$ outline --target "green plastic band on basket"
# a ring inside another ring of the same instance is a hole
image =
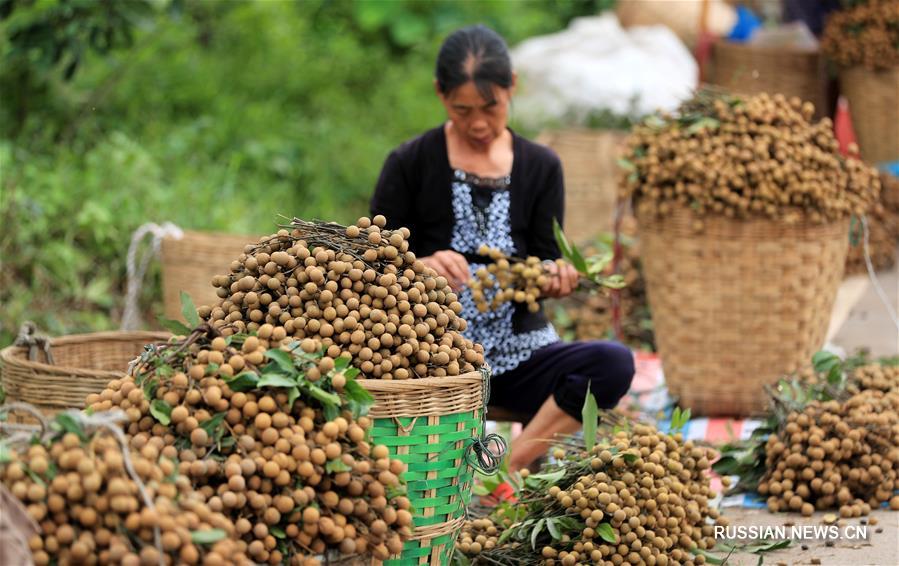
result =
[[[485,434],[486,403],[489,396],[489,370],[481,370],[479,380],[475,374],[468,375],[466,408],[450,414],[408,412],[375,418],[370,432],[372,443],[387,446],[392,457],[406,463],[406,471],[401,475],[413,513],[413,538],[405,542],[401,554],[384,561],[384,566],[410,566],[422,564],[450,564],[456,537],[468,513],[475,471],[490,472],[494,463],[497,467],[506,445]],[[479,386],[481,391],[472,391]]]

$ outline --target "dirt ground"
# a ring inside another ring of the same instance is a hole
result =
[[[899,566],[899,512],[878,509],[867,518],[841,519],[836,523],[842,538],[835,540],[832,546],[827,546],[826,540],[794,540],[790,546],[784,549],[761,554],[764,565],[802,565],[819,564],[829,566]],[[814,525],[823,526],[826,513],[819,513],[807,518],[794,514],[772,514],[764,510],[727,508],[723,514],[730,519],[732,525],[755,526],[782,526],[787,524],[787,532],[791,531],[791,526]],[[727,559],[727,564],[735,566],[756,566],[760,555],[745,553],[735,553]],[[856,527],[862,527],[862,520],[867,521],[867,540],[856,540],[858,533]],[[846,527],[850,527],[851,540],[845,537]]]

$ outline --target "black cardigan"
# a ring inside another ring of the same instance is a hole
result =
[[[377,183],[370,207],[371,215],[382,214],[387,218],[389,228],[407,227],[411,230],[410,249],[422,258],[440,250],[449,249],[454,225],[452,194],[453,171],[449,163],[444,129],[441,125],[399,146],[388,155]],[[554,238],[552,224],[553,217],[563,222],[564,196],[562,167],[558,157],[547,147],[531,142],[513,132],[513,162],[510,191],[511,235],[520,257],[532,255],[545,259],[560,258],[560,252]]]
[[[444,127],[439,126],[399,146],[388,155],[377,183],[370,205],[371,215],[384,214],[390,228],[407,227],[411,230],[410,249],[418,256],[423,257],[445,249],[449,250],[455,221],[452,203],[453,171],[449,164]],[[562,223],[564,207],[564,183],[560,160],[550,148],[532,142],[512,132],[514,157],[511,175],[510,198],[511,236],[521,258],[532,255],[544,259],[557,259],[561,254],[553,236],[552,218]],[[539,329],[547,323],[542,311],[533,315],[522,305],[517,305],[513,320],[516,332]],[[470,262],[482,259],[466,254]]]

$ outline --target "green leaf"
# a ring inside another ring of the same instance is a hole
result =
[[[244,371],[227,380],[226,383],[232,391],[239,392],[244,392],[258,388],[259,377],[255,372],[249,371]]]
[[[166,426],[170,424],[172,407],[166,401],[159,399],[153,399],[150,404],[150,412],[152,416],[156,418],[157,421]]]
[[[224,419],[226,414],[225,412],[221,412],[216,414],[206,421],[200,423],[200,427],[204,429],[210,436],[215,436]]]
[[[553,539],[560,540],[562,536],[560,532],[556,523],[557,518],[549,518],[547,520],[546,527]]]
[[[335,374],[342,372],[349,367],[351,360],[350,358],[343,356],[339,356],[335,361],[334,367],[332,371]]]
[[[718,128],[720,124],[718,120],[708,117],[703,117],[698,120],[688,127],[686,131],[689,134],[694,134],[704,129],[711,129],[713,130]]]
[[[284,530],[278,526],[274,526],[269,528],[269,532],[277,539],[282,539],[286,538],[286,534]]]
[[[293,386],[288,391],[288,407],[293,407],[294,403],[300,396],[300,390],[298,386]]]
[[[564,476],[566,471],[562,468],[555,471],[529,475],[524,481],[525,486],[532,489],[537,488],[543,484],[556,485]]]
[[[265,351],[265,357],[275,362],[280,369],[288,373],[288,374],[295,373],[296,371],[291,355],[284,351],[276,348]]]
[[[340,397],[336,394],[327,392],[318,386],[316,385],[308,385],[309,393],[316,399],[326,406],[340,406],[341,402]]]
[[[162,317],[161,316],[158,320],[163,327],[171,332],[176,335],[187,335],[191,333],[191,329],[184,324],[179,321],[174,320]]]
[[[11,452],[7,444],[0,442],[0,464],[4,464],[10,462],[12,458]]]
[[[596,529],[596,533],[605,541],[613,544],[617,544],[617,538],[613,529],[609,523],[600,523]]]
[[[547,519],[539,519],[531,533],[530,539],[531,543],[532,549],[536,551],[537,538],[544,527]]]
[[[191,540],[194,544],[205,545],[209,545],[224,539],[228,535],[223,529],[210,529],[212,530],[195,531],[191,532]]]
[[[264,387],[280,387],[289,388],[297,386],[297,381],[289,376],[282,373],[264,373],[257,383],[257,387],[261,388]]]
[[[340,458],[328,461],[325,466],[325,470],[330,473],[351,471],[350,467],[340,459]]]
[[[200,325],[201,321],[197,311],[197,309],[193,301],[188,293],[182,290],[180,293],[181,307],[182,305],[181,311],[184,318],[191,327],[196,327]]]
[[[142,385],[142,391],[143,389],[145,399],[150,400],[155,398],[156,391],[158,387],[158,380],[154,377],[147,377]]]
[[[323,414],[327,420],[331,421],[337,418],[340,414],[340,412],[337,405],[327,404],[323,406]]]
[[[819,373],[827,373],[836,367],[841,366],[842,362],[840,358],[831,352],[823,351],[817,351],[812,357],[812,361],[815,371]]]
[[[598,406],[595,397],[592,393],[590,388],[590,384],[588,381],[587,395],[582,410],[582,417],[584,440],[587,452],[591,451],[595,445],[598,413]]]
[[[557,219],[553,218],[553,229],[554,235],[557,245],[558,245],[563,256],[567,258],[571,256],[571,247]]]
[[[77,435],[82,442],[86,442],[88,439],[80,424],[72,415],[65,413],[60,413],[55,418],[55,423],[58,429],[66,433],[73,433]]]
[[[694,548],[692,551],[694,555],[701,555],[705,557],[706,563],[718,566],[724,564],[724,559],[702,549]]]
[[[631,172],[636,171],[636,167],[633,162],[627,159],[623,158],[618,158],[617,163],[618,167],[626,171]]]

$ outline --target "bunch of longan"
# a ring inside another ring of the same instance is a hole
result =
[[[473,371],[484,364],[483,348],[462,336],[467,324],[460,316],[462,306],[444,278],[425,266],[408,248],[409,229],[387,230],[385,217],[362,218],[353,226],[295,220],[290,225],[252,245],[231,265],[231,273],[213,278],[222,301],[198,309],[200,316],[224,335],[252,333],[277,345],[284,341],[311,339],[326,349],[328,358],[350,355],[353,365],[361,370],[364,378],[396,379],[454,376]]]
[[[639,210],[649,215],[664,216],[679,208],[689,208],[695,213],[694,230],[704,229],[703,216],[712,214],[735,218],[766,217],[788,223],[796,223],[804,220],[821,223],[864,213],[877,198],[880,186],[876,170],[857,159],[840,157],[830,120],[826,118],[816,123],[811,122],[814,109],[810,103],[778,94],[771,96],[765,93],[744,97],[732,96],[713,91],[701,91],[672,115],[654,116],[634,128],[627,145],[626,158],[630,171],[626,173],[620,188],[621,198],[633,198]]]
[[[895,0],[867,0],[845,9],[832,12],[826,20],[821,40],[821,50],[830,59],[843,66],[853,66],[860,65],[872,70],[887,69],[899,66],[899,3]]]
[[[683,442],[680,435],[664,435],[649,425],[637,424],[632,429],[615,433],[609,444],[596,446],[589,454],[558,448],[555,455],[566,475],[547,490],[545,484],[523,489],[521,500],[529,507],[526,517],[513,508],[514,520],[502,509],[489,518],[470,521],[464,529],[457,547],[477,564],[513,564],[517,560],[547,565],[606,564],[702,564],[706,559],[700,554],[693,555],[693,549],[710,549],[715,545],[713,525],[726,523],[709,503],[715,496],[709,485],[708,469],[714,454],[711,449],[695,445],[692,441]],[[555,536],[548,528],[538,531],[533,545],[530,531],[506,534],[501,544],[497,535],[508,529],[517,529],[529,519],[549,521],[563,519],[555,524],[573,527]]]
[[[899,483],[899,390],[895,388],[896,380],[893,369],[883,372],[867,368],[857,370],[853,378],[857,383],[848,387],[859,391],[846,400],[812,401],[803,410],[790,413],[782,430],[770,436],[765,447],[767,472],[758,486],[759,493],[768,496],[767,505],[772,512],[788,510],[810,515],[816,510],[838,508],[842,517],[855,517],[866,515],[886,501],[892,509],[899,509],[899,497],[893,494]]]
[[[530,312],[536,312],[540,310],[539,300],[541,296],[541,291],[550,276],[539,258],[533,256],[523,259],[506,256],[501,250],[484,245],[479,249],[478,253],[491,259],[491,263],[477,270],[469,285],[476,308],[481,312],[498,309],[503,303],[512,302],[527,305]]]
[[[20,450],[11,450],[9,461],[0,464],[0,479],[15,497],[27,506],[27,512],[40,526],[41,532],[29,541],[34,563],[39,566],[50,564],[149,565],[166,564],[253,564],[245,554],[247,545],[239,539],[233,522],[204,502],[186,477],[179,475],[175,463],[151,449],[132,451],[130,457],[134,472],[142,483],[153,506],[148,506],[128,468],[119,441],[106,431],[91,434],[70,432],[38,441]],[[216,535],[205,541],[193,538],[199,534]]]
[[[288,389],[242,383],[249,373],[265,376],[265,369],[274,357],[267,347],[276,341],[255,336],[216,337],[204,345],[183,343],[187,356],[168,371],[154,370],[112,381],[104,392],[89,396],[87,406],[96,411],[117,408],[125,411],[130,421],[127,428],[132,448],[166,458],[177,459],[180,472],[187,476],[212,510],[226,514],[233,521],[237,535],[247,543],[247,554],[257,563],[317,564],[314,557],[332,552],[343,556],[370,555],[382,560],[401,552],[403,541],[411,536],[412,518],[410,504],[398,477],[406,470],[402,461],[390,459],[386,446],[371,446],[367,440],[372,421],[366,417],[353,418],[349,410],[327,419],[322,406],[305,394],[292,399]],[[294,350],[286,343],[278,351],[293,357],[309,382],[341,392],[348,381],[331,357],[316,357],[318,345],[308,337]]]

